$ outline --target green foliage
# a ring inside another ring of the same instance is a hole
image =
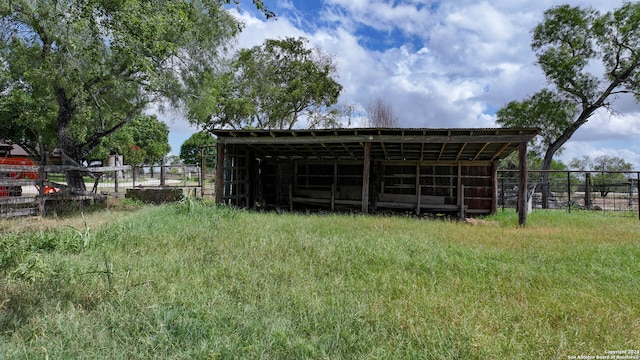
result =
[[[579,355],[601,355],[608,349],[633,349],[639,336],[637,322],[640,314],[637,260],[640,256],[638,219],[587,212],[537,211],[530,215],[526,230],[517,226],[517,213],[503,212],[478,226],[446,221],[419,221],[409,218],[338,215],[306,215],[245,212],[194,200],[179,204],[142,208],[92,230],[91,245],[81,251],[71,251],[65,246],[40,247],[36,268],[53,268],[55,273],[43,271],[35,284],[27,277],[16,276],[7,284],[5,271],[0,280],[0,358],[76,358],[98,353],[102,357],[142,359],[157,358],[431,358],[450,359],[561,358]],[[38,232],[21,234],[2,244],[40,242]],[[55,238],[70,237],[81,247],[77,234],[66,229]]]
[[[565,130],[570,125],[577,114],[576,103],[563,98],[559,94],[546,89],[544,89],[527,99],[520,101],[511,101],[497,112],[497,123],[504,127],[536,127],[540,129],[540,134],[532,140],[533,144],[531,151],[537,154],[543,154],[546,150]]]
[[[240,50],[231,62],[229,71],[221,76],[191,78],[192,87],[202,89],[201,93],[187,100],[189,120],[209,130],[229,126],[235,128],[285,129],[291,129],[304,114],[315,120],[314,126],[326,119],[330,123],[336,120],[329,108],[337,102],[342,86],[334,80],[335,68],[331,58],[318,49],[312,50],[306,48],[307,40],[303,38],[287,38],[283,40],[266,40],[262,46]],[[319,112],[332,114],[324,117],[318,116]]]
[[[613,157],[606,155],[597,156],[596,158],[592,159],[585,155],[582,159],[574,158],[570,161],[569,165],[572,169],[581,170],[610,171],[616,171],[623,172],[632,170],[632,165],[621,158],[617,157]]]
[[[56,108],[54,103],[43,101],[43,95],[25,83],[17,82],[5,64],[0,64],[0,141],[18,144],[35,158],[40,158],[40,141],[49,150],[53,150],[56,140],[53,124],[55,117]],[[3,55],[0,51],[0,60]]]
[[[26,89],[26,97],[11,96],[8,114],[0,115],[0,128],[6,127],[14,118],[23,119],[16,129],[21,131],[2,132],[3,136],[10,135],[12,140],[18,142],[23,134],[34,137],[55,135],[55,146],[72,159],[79,162],[87,157],[100,143],[103,138],[117,131],[136,117],[146,106],[155,101],[164,100],[173,105],[179,105],[186,91],[184,79],[215,73],[215,61],[226,44],[241,29],[238,23],[222,6],[223,2],[213,0],[146,2],[133,0],[117,1],[100,0],[87,2],[35,0],[10,0],[0,3],[0,57],[10,76],[10,82],[5,81],[3,91],[11,92]],[[69,186],[83,190],[85,186],[77,172],[68,172],[67,179]],[[25,108],[31,108],[31,113],[22,113]],[[263,7],[261,1],[255,1],[256,5]],[[146,149],[148,157],[154,152]]]
[[[211,134],[201,131],[193,134],[181,145],[180,152],[180,159],[186,164],[201,164],[201,147],[206,146],[205,152],[207,167],[215,167],[216,161],[216,139]]]
[[[545,152],[542,166],[545,170],[550,168],[553,156],[598,109],[607,109],[613,112],[613,101],[618,94],[629,93],[639,98],[640,92],[640,56],[637,50],[640,46],[640,2],[625,2],[619,9],[602,15],[595,9],[562,5],[545,10],[543,21],[534,28],[531,46],[535,52],[540,66],[553,89],[543,90],[525,101],[510,103],[499,112],[499,122],[513,126],[526,125],[540,127],[543,131],[542,144]],[[602,65],[602,73],[594,73],[593,69],[599,69],[597,62]]]
[[[574,158],[570,161],[569,165],[572,169],[588,171],[597,171],[601,172],[591,175],[591,185],[594,190],[598,190],[603,198],[612,190],[627,183],[629,175],[624,173],[632,170],[632,164],[628,163],[623,159],[618,157],[613,157],[606,155],[602,155],[593,159],[584,155],[582,159]],[[584,175],[580,178],[584,181]]]
[[[154,115],[140,115],[135,117],[132,121],[123,126],[119,131],[102,139],[100,146],[89,155],[89,159],[100,159],[104,161],[112,154],[120,154],[124,156],[124,162],[131,165],[154,164],[159,163],[166,154],[171,150],[168,139],[169,131],[168,126]]]

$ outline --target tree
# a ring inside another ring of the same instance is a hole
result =
[[[56,143],[56,135],[53,121],[56,116],[55,103],[42,101],[43,95],[33,91],[28,85],[23,82],[14,81],[6,63],[2,61],[2,56],[0,51],[0,141],[18,144],[33,158],[40,159],[46,149],[52,151]]]
[[[553,102],[560,103],[567,115],[574,111],[566,102],[572,102],[577,110],[571,118],[564,119],[560,116],[550,122],[557,128],[547,140],[542,165],[543,170],[549,170],[554,155],[597,110],[604,109],[614,112],[613,101],[619,94],[633,94],[638,100],[640,97],[640,3],[627,2],[617,10],[601,15],[591,8],[572,7],[566,4],[545,11],[543,21],[533,29],[532,49],[536,52],[538,62],[552,88],[544,91],[551,93]],[[527,114],[523,113],[519,118],[522,124],[530,124]],[[550,110],[547,105],[532,109],[544,113]],[[550,123],[542,121],[535,126],[543,128]],[[532,116],[538,120],[544,120],[544,115],[539,114]],[[543,191],[543,207],[546,203],[547,191]],[[593,73],[594,68],[603,70],[598,74]],[[513,125],[518,125],[518,121],[514,121]],[[543,178],[544,184],[548,178]]]
[[[373,101],[371,101],[367,104],[366,111],[368,120],[367,127],[386,128],[394,128],[398,126],[399,122],[398,118],[394,112],[391,106],[385,102],[382,98],[377,98]]]
[[[616,187],[622,185],[626,186],[628,177],[623,173],[631,171],[633,165],[618,157],[613,157],[606,155],[602,155],[592,159],[588,156],[584,156],[580,159],[574,157],[569,164],[570,168],[583,171],[587,171],[591,170],[601,172],[591,176],[591,186],[599,191],[602,197],[607,196],[610,191]]]
[[[207,158],[207,166],[215,166],[216,156],[216,139],[210,134],[203,131],[195,133],[182,144],[180,150],[180,159],[186,164],[201,164],[201,147],[206,146],[205,155]]]
[[[238,128],[291,129],[304,116],[311,117],[316,120],[323,118],[316,116],[319,110],[328,108],[335,104],[342,89],[341,85],[334,80],[336,70],[331,57],[324,54],[318,49],[313,50],[306,47],[307,40],[303,38],[287,38],[282,40],[266,40],[263,45],[241,50],[236,54],[224,76],[192,79],[201,84],[196,87],[206,90],[197,96],[190,98],[187,104],[189,119],[207,130],[226,127]]]
[[[563,98],[558,94],[547,89],[544,89],[528,98],[521,101],[514,101],[510,102],[496,113],[497,119],[497,123],[504,127],[538,127],[541,131],[539,135],[532,140],[532,145],[530,151],[534,153],[536,157],[541,157],[549,147],[565,130],[570,125],[577,114],[577,108],[575,103],[567,99]]]
[[[166,154],[171,150],[168,139],[169,131],[168,126],[154,115],[138,115],[130,122],[123,126],[118,132],[103,138],[101,144],[88,157],[91,159],[105,160],[109,155],[116,154],[124,155],[124,159],[125,163],[131,165],[154,164],[159,163]]]
[[[0,118],[3,140],[18,142],[41,143],[53,133],[54,140],[46,146],[56,146],[70,162],[80,162],[98,146],[103,138],[116,132],[133,119],[150,103],[165,99],[172,105],[178,105],[186,92],[187,79],[202,75],[215,73],[213,62],[223,47],[240,29],[240,25],[222,6],[231,0],[166,0],[161,2],[128,0],[121,1],[101,0],[86,2],[63,0],[10,0],[0,3],[0,63],[6,66],[11,78],[3,90],[11,95]],[[66,175],[69,188],[86,191],[80,171],[69,171]],[[254,0],[254,4],[268,15],[261,0]],[[7,124],[17,120],[17,125]],[[11,132],[3,132],[7,127]]]

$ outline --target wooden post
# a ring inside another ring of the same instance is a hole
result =
[[[362,211],[364,214],[368,214],[369,196],[370,167],[371,159],[371,144],[372,143],[368,142],[364,144],[364,155],[363,174],[362,197]]]
[[[183,181],[184,187],[187,187],[187,178],[186,167],[183,163],[182,167],[183,179]]]
[[[199,178],[200,176],[199,182],[200,180],[201,194],[202,198],[204,198],[205,193],[206,167],[205,148],[203,147],[202,146],[200,150],[201,154],[200,174]]]
[[[527,216],[528,177],[527,162],[527,143],[522,141],[519,145],[519,177],[518,200],[518,224],[523,227],[526,226]]]
[[[462,166],[460,162],[458,162],[457,165],[457,171],[456,188],[457,192],[456,196],[457,200],[457,203],[459,210],[458,214],[461,219],[463,215],[463,210],[462,210],[464,206],[462,176]]]
[[[331,196],[330,205],[331,211],[335,211],[335,207],[336,191],[336,184],[334,183],[331,188]]]
[[[491,210],[491,214],[497,214],[498,206],[498,163],[497,161],[493,161],[491,165],[492,179],[492,195]]]
[[[568,212],[571,212],[571,180],[570,182],[571,176],[571,172],[568,171],[567,174],[567,196]]]
[[[459,202],[461,203],[459,204],[460,210],[460,219],[463,220],[466,218],[464,194],[464,190],[465,186],[461,184],[460,189]]]
[[[637,175],[637,181],[638,199],[638,211],[639,221],[640,219],[640,172],[638,172]]]
[[[224,172],[225,150],[225,144],[218,139],[217,148],[217,157],[215,179],[215,204],[222,204],[224,201]]]
[[[584,203],[585,209],[590,209],[591,207],[591,190],[590,192],[591,184],[590,186],[591,180],[591,176],[589,172],[588,171],[585,175],[585,191],[584,189],[585,194]]]
[[[417,196],[416,203],[416,214],[420,216],[421,204],[421,195],[420,174],[420,162],[418,161],[416,165],[416,198]]]
[[[335,203],[337,187],[338,179],[338,164],[337,160],[333,160],[333,180],[331,190],[331,202],[330,207],[331,205],[331,211],[335,211]]]
[[[136,166],[134,165],[133,164],[131,168],[132,170],[132,187],[136,187],[137,176],[136,173]]]
[[[288,187],[288,192],[289,210],[291,212],[293,212],[293,185],[290,183]]]
[[[163,157],[161,161],[160,172],[160,186],[163,187],[165,186],[165,157]]]
[[[44,190],[45,192],[45,186],[44,181],[46,177],[45,168],[45,164],[41,159],[39,175],[39,178],[37,182],[38,186],[38,212],[39,216],[43,216],[45,213],[45,206],[46,202],[45,195]]]
[[[117,195],[119,191],[119,179],[120,171],[118,170],[115,171],[114,182],[114,191]],[[120,162],[120,156],[118,155],[116,155],[114,160],[114,164],[117,168],[118,167],[121,165]]]

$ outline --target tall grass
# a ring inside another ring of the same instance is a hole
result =
[[[0,358],[261,358],[268,359],[309,358],[423,358],[427,359],[564,358],[571,355],[604,355],[605,350],[638,349],[640,336],[640,224],[632,218],[596,215],[590,213],[536,212],[529,217],[527,229],[518,227],[516,213],[504,212],[477,226],[454,222],[351,215],[305,215],[245,212],[186,200],[183,204],[144,208],[99,227],[63,227],[46,231],[2,233],[0,267]]]

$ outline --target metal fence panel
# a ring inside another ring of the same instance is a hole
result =
[[[640,185],[640,172],[608,172],[586,171],[547,171],[548,181],[543,181],[543,171],[530,170],[528,174],[531,193],[531,209],[565,209],[569,211],[576,209],[598,210],[625,213],[636,212],[640,215],[639,195]],[[501,170],[498,175],[499,189],[498,198],[499,206],[503,208],[515,208],[517,203],[518,172]]]

